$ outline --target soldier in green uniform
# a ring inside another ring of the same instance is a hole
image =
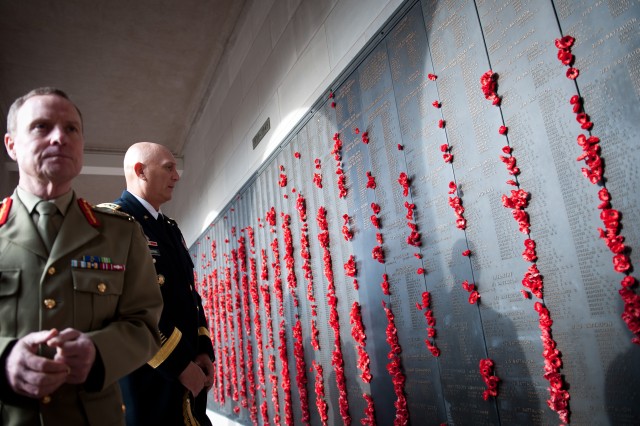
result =
[[[64,92],[53,88],[39,88],[17,99],[9,111],[4,142],[9,156],[19,164],[19,183],[13,195],[4,199],[0,208],[0,425],[125,425],[125,412],[118,380],[152,358],[159,348],[158,322],[162,308],[162,299],[147,244],[139,225],[128,216],[94,208],[74,193],[70,184],[82,169],[84,139],[81,114]]]

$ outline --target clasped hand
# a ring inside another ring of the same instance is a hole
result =
[[[213,376],[214,372],[212,363],[207,354],[199,354],[194,361],[190,362],[182,373],[180,374],[179,379],[183,386],[189,390],[196,397],[203,389],[210,390],[213,385]]]
[[[56,329],[29,333],[17,341],[7,358],[6,365],[6,376],[11,387],[16,393],[33,398],[39,398],[52,393],[65,383],[72,384],[80,384],[85,382],[95,360],[96,352],[95,346],[86,334],[72,328],[68,328],[60,332]],[[52,359],[38,355],[38,349],[41,344],[55,349],[55,355]]]

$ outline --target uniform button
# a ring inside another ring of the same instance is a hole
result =
[[[158,274],[157,279],[158,284],[161,286],[165,283],[165,278],[162,274]]]
[[[154,264],[156,263],[156,259],[154,257],[152,260]]]
[[[43,303],[47,309],[53,309],[56,305],[56,301],[53,299],[45,299]]]
[[[126,411],[126,407],[125,404],[122,404],[121,407],[122,412],[124,413]]]
[[[105,292],[107,287],[106,284],[102,283],[101,283],[99,284],[98,284],[97,288],[100,293],[104,293]]]
[[[50,267],[47,271],[47,272],[49,275],[53,275],[57,272],[56,271],[55,267]]]
[[[41,400],[42,404],[49,404],[51,401],[51,397],[48,395],[44,396]]]

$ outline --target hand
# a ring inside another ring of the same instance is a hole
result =
[[[207,354],[199,354],[194,361],[202,370],[206,377],[205,380],[204,386],[208,392],[212,387],[214,382],[214,371],[213,364]]]
[[[71,328],[67,328],[47,341],[48,346],[56,348],[56,353],[53,359],[66,364],[70,370],[66,383],[73,384],[81,384],[85,382],[94,363],[96,356],[96,349],[94,343],[86,334]]]
[[[205,385],[206,376],[201,368],[193,362],[190,362],[185,369],[179,376],[179,382],[193,394],[191,395],[197,396],[201,392]]]
[[[40,398],[52,393],[66,382],[70,369],[64,362],[53,360],[37,355],[38,346],[54,338],[59,332],[55,329],[29,333],[17,341],[7,358],[5,369],[9,384],[15,393],[33,398]]]

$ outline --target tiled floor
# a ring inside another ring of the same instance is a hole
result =
[[[212,411],[208,410],[207,409],[207,414],[211,421],[213,426],[242,426],[242,425],[231,420],[223,416],[219,415]]]

